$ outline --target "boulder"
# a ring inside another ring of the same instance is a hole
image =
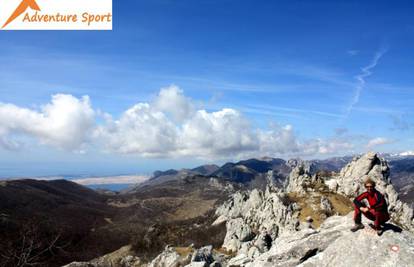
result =
[[[331,203],[327,197],[323,196],[322,195],[320,205],[320,209],[327,215],[331,215],[333,212],[333,208]]]
[[[162,252],[155,258],[154,258],[148,266],[151,267],[175,267],[179,265],[181,259],[180,255],[176,252],[174,248],[169,246],[166,246],[166,247],[163,252]]]

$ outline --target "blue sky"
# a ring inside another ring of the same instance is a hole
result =
[[[407,1],[216,1],[124,1],[113,2],[114,18],[113,31],[16,31],[0,32],[0,60],[3,67],[0,76],[0,133],[3,145],[0,149],[0,176],[28,175],[149,173],[156,169],[188,167],[207,162],[220,163],[245,157],[266,155],[285,158],[296,156],[314,158],[359,153],[369,150],[392,153],[414,150],[414,87],[414,50],[414,21],[412,17],[414,5]],[[44,123],[46,129],[53,120],[44,120],[48,115],[41,107],[50,103],[53,95],[64,95],[54,106],[73,103],[92,111],[90,120],[79,122],[76,117],[68,119],[72,126],[52,127],[47,131],[63,131],[71,127],[84,127],[73,132],[76,140],[29,127],[35,123]],[[189,116],[175,117],[178,113],[162,101],[172,94],[178,102],[169,103]],[[149,103],[149,108],[137,108],[132,118],[124,114],[138,103]],[[218,128],[211,129],[202,124],[213,121]],[[153,119],[148,121],[140,120],[147,114]],[[226,108],[236,112],[216,113]],[[30,110],[17,120],[21,110]],[[82,96],[88,96],[89,102],[82,102]],[[149,138],[155,131],[157,138]]]

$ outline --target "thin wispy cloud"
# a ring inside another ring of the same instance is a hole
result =
[[[313,110],[284,107],[275,106],[263,105],[250,105],[248,106],[257,109],[255,110],[279,111],[290,112],[296,114],[300,114],[308,116],[310,114],[327,117],[343,118],[343,115],[335,113],[322,111]]]
[[[290,113],[284,112],[277,112],[270,110],[261,108],[243,107],[238,107],[238,109],[245,113],[249,114],[253,114],[269,116],[280,117],[301,118],[304,117],[297,114]]]
[[[355,105],[357,105],[360,99],[361,94],[366,84],[366,78],[372,75],[373,73],[372,69],[373,70],[377,65],[379,61],[382,57],[387,51],[387,49],[386,48],[382,48],[378,51],[377,51],[370,63],[366,66],[362,68],[361,67],[361,71],[355,78],[357,81],[357,85],[356,85],[354,93],[352,97],[351,102],[346,111],[346,116],[344,117],[348,117],[352,111]]]

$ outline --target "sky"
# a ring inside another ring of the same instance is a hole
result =
[[[1,31],[0,37],[0,176],[151,174],[155,170],[187,168],[206,163],[220,164],[245,158],[269,156],[287,159],[292,157],[321,158],[354,154],[369,151],[396,153],[414,150],[414,49],[414,4],[409,1],[221,1],[115,0],[113,4],[113,31]]]

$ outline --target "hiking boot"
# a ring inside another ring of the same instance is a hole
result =
[[[361,229],[364,229],[364,225],[362,224],[355,224],[350,230],[353,232],[355,232]]]
[[[384,230],[385,229],[380,228],[382,229],[378,229],[377,231],[377,235],[380,236],[383,234]]]

